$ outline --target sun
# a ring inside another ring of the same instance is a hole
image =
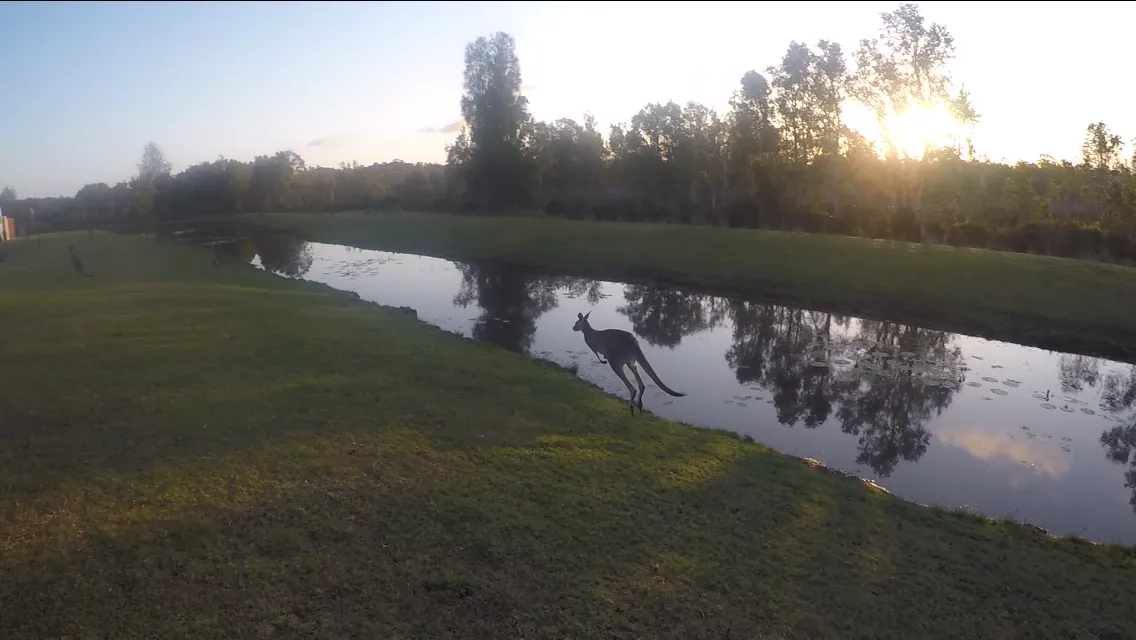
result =
[[[918,107],[910,109],[902,114],[892,116],[887,123],[888,135],[897,153],[903,158],[919,160],[929,151],[955,142],[960,131],[960,125],[952,115],[944,106],[938,105],[931,107]]]

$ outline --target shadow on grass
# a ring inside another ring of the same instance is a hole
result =
[[[194,478],[198,494],[179,504],[107,498],[105,507],[130,510],[87,525],[72,543],[0,558],[0,599],[5,605],[2,628],[10,637],[67,635],[93,631],[117,637],[255,635],[340,637],[378,632],[387,637],[537,637],[568,634],[590,637],[898,637],[1120,637],[1136,587],[1121,555],[1113,566],[1036,536],[1012,543],[987,526],[921,508],[801,469],[793,460],[754,451],[703,432],[665,432],[657,443],[551,434],[536,439],[533,446],[442,447],[411,430],[267,440],[255,456],[235,455],[205,463]]]

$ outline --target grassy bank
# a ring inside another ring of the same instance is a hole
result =
[[[300,231],[313,240],[463,259],[494,259],[571,274],[622,280],[651,279],[750,295],[782,303],[893,320],[1048,348],[1136,361],[1136,269],[1100,263],[979,250],[831,236],[671,225],[577,222],[550,219],[455,216],[424,214],[370,215],[335,215],[278,214],[242,217],[246,221],[274,228]]]
[[[461,338],[320,288],[236,266],[213,270],[206,250],[136,238],[79,234],[18,246],[0,269],[0,311],[5,331],[0,353],[0,637],[329,637],[439,638],[640,637],[706,638],[1119,637],[1128,632],[1136,589],[1136,552],[1048,538],[1031,530],[923,508],[804,467],[801,463],[725,434],[627,413],[626,405],[559,369]],[[76,278],[67,265],[65,246],[73,242],[95,279]]]

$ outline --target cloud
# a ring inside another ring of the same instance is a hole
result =
[[[521,91],[527,93],[532,92],[536,92],[540,90],[540,85],[534,84],[530,84],[526,83],[521,85]]]
[[[315,147],[334,148],[341,146],[347,141],[348,137],[346,134],[337,134],[339,135],[326,136],[313,139],[307,143],[307,147],[311,148]]]
[[[963,449],[976,458],[986,461],[1000,459],[1019,464],[1039,474],[1059,479],[1070,471],[1070,456],[1057,452],[1052,444],[1030,439],[1024,434],[1015,435],[1002,433],[993,434],[975,429],[952,432],[943,432],[936,434],[937,438],[945,444]]]
[[[428,126],[419,130],[420,133],[431,134],[451,134],[459,132],[463,124],[463,120],[459,119],[455,121],[440,127]]]

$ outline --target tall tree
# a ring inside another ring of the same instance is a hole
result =
[[[467,46],[465,53],[464,94],[461,100],[461,112],[469,128],[469,166],[465,172],[469,193],[478,203],[500,206],[518,206],[524,203],[528,193],[530,163],[526,157],[526,134],[531,130],[527,99],[521,93],[521,73],[513,37],[501,31],[487,38],[482,36]]]
[[[812,89],[820,122],[819,131],[819,141],[822,154],[835,155],[840,154],[844,128],[842,107],[845,100],[848,87],[847,66],[841,44],[821,39],[817,45],[819,52],[813,59],[815,69]]]
[[[1125,168],[1121,156],[1123,144],[1122,137],[1112,133],[1104,121],[1088,125],[1082,147],[1082,161],[1091,171],[1087,178],[1089,188],[1085,193],[1096,208],[1096,213],[1105,227],[1117,230],[1124,229],[1131,234],[1136,222],[1132,205],[1136,203],[1136,190],[1123,174],[1115,175],[1112,171]]]
[[[952,79],[946,68],[955,55],[954,39],[945,26],[935,23],[927,26],[917,4],[905,3],[892,12],[881,13],[882,26],[878,38],[862,40],[856,54],[857,70],[851,86],[852,95],[875,113],[888,155],[894,157],[903,152],[892,128],[895,119],[916,110],[944,106],[965,125],[977,122],[978,115],[971,106],[968,93],[963,89],[952,95]]]
[[[464,200],[467,195],[469,188],[469,178],[468,174],[473,158],[473,151],[468,124],[463,124],[454,142],[446,146],[445,150],[447,155],[446,174],[447,192],[453,197]]]
[[[683,111],[683,124],[684,128],[683,143],[686,151],[682,154],[689,166],[689,195],[688,200],[691,205],[709,205],[710,209],[716,209],[724,178],[723,153],[724,155],[723,124],[715,111],[697,102],[688,102]]]
[[[778,132],[773,124],[773,111],[770,86],[764,75],[751,70],[742,75],[740,88],[735,91],[730,101],[731,111],[729,117],[728,152],[729,181],[733,189],[747,196],[753,196],[757,188],[756,176],[759,164],[772,158],[778,148]]]
[[[1121,163],[1122,139],[1120,135],[1112,134],[1108,126],[1103,121],[1088,125],[1082,148],[1082,160],[1085,165],[1092,168],[1105,170],[1119,167]]]
[[[768,68],[775,91],[774,101],[785,159],[792,163],[808,163],[819,151],[823,125],[819,117],[817,99],[818,80],[816,73],[817,58],[807,45],[793,41],[790,45],[779,66]]]
[[[152,184],[159,176],[171,173],[172,165],[167,159],[163,150],[154,142],[149,142],[144,148],[141,160],[137,166],[139,172],[138,176],[141,181],[146,184]]]
[[[131,181],[133,207],[141,219],[145,230],[152,233],[156,231],[157,184],[160,179],[169,176],[172,168],[163,151],[155,142],[148,142],[144,148],[140,162],[137,166],[138,174]]]
[[[693,167],[688,156],[683,155],[690,148],[684,145],[688,133],[682,107],[672,101],[665,104],[657,103],[649,104],[632,117],[631,124],[624,141],[627,156],[625,169],[629,185],[638,190],[641,195],[655,199],[674,201],[687,194],[688,176]]]
[[[5,186],[0,192],[0,204],[9,204],[15,202],[18,198],[15,189],[9,186]]]
[[[257,211],[264,212],[286,209],[290,201],[289,195],[294,175],[305,168],[304,160],[291,150],[277,152],[272,156],[259,156],[254,161],[249,181],[250,200]]]
[[[534,123],[530,140],[531,156],[542,176],[540,185],[544,195],[553,200],[582,198],[594,193],[600,186],[600,177],[603,170],[606,151],[602,137],[596,130],[596,123],[592,116],[586,114],[583,126],[572,119],[560,119],[553,123]]]

